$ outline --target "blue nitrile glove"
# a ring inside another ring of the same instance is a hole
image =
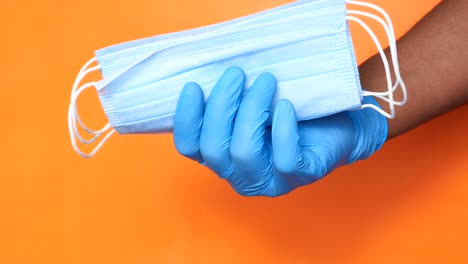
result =
[[[232,67],[228,69],[215,86],[206,104],[200,87],[194,83],[188,83],[181,93],[176,112],[174,127],[174,140],[177,150],[183,155],[206,165],[222,178],[227,180],[238,193],[247,196],[278,196],[287,193],[296,188],[313,182],[323,177],[339,166],[352,163],[360,159],[365,159],[382,146],[387,136],[387,120],[372,109],[346,112],[314,120],[297,122],[294,107],[288,100],[279,101],[274,110],[272,127],[265,127],[270,114],[270,106],[276,87],[276,80],[270,73],[261,74],[242,99],[245,77],[241,69]],[[377,104],[373,98],[366,97],[363,102]]]

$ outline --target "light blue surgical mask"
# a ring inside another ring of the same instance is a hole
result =
[[[361,109],[369,107],[390,118],[394,118],[396,105],[403,105],[406,101],[406,88],[400,76],[394,30],[388,15],[379,7],[363,2],[339,0],[303,0],[249,16],[226,22],[197,29],[153,37],[109,47],[96,52],[96,57],[84,65],[74,84],[69,112],[69,127],[71,139],[75,150],[84,157],[91,157],[99,150],[107,139],[116,131],[121,134],[140,134],[170,132],[173,126],[173,118],[179,94],[186,82],[193,81],[200,84],[207,99],[214,85],[227,67],[234,66],[241,67],[247,75],[246,90],[263,71],[273,73],[278,81],[278,87],[272,107],[281,99],[288,99],[295,105],[298,121],[322,117],[344,111]],[[366,92],[361,86],[348,21],[353,21],[361,25],[370,35],[377,46],[384,63],[388,88],[386,92]],[[95,132],[85,126],[77,113],[76,101],[81,92],[91,87],[95,87],[110,124]],[[358,16],[368,17],[382,24],[387,33],[396,81],[392,84],[389,62],[375,34]],[[389,103],[390,112],[386,112],[372,104],[361,104],[364,96],[376,96]],[[82,79],[91,72],[101,70],[102,80],[85,84],[78,87]],[[346,3],[370,8],[381,14],[384,18],[365,12],[346,9]],[[101,139],[90,155],[80,151],[76,139],[85,144],[92,144]],[[404,99],[396,102],[392,95],[398,86],[402,87]],[[89,140],[80,135],[78,125],[93,136]]]

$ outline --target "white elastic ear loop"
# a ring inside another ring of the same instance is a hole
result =
[[[79,116],[77,112],[76,104],[78,96],[85,90],[96,86],[97,82],[91,82],[83,85],[78,88],[79,84],[86,75],[92,72],[100,69],[100,66],[95,66],[91,68],[87,69],[90,65],[96,61],[96,58],[93,58],[85,64],[79,73],[75,81],[72,91],[71,100],[68,113],[68,124],[71,141],[74,148],[77,153],[83,157],[88,158],[92,157],[101,149],[103,145],[115,132],[115,130],[111,128],[110,124],[108,124],[101,129],[97,131],[93,131],[84,125]],[[78,138],[82,144],[90,144],[95,142],[104,132],[109,131],[91,152],[92,153],[87,154],[81,151],[78,146],[76,139]],[[94,135],[93,139],[87,140],[83,139],[79,132],[77,128],[77,121],[80,126],[87,132]]]
[[[110,128],[110,124],[108,124],[103,128],[97,131],[94,131],[88,128],[82,121],[78,113],[77,107],[75,102],[73,109],[73,117],[84,130],[90,134],[94,135],[92,139],[87,140],[82,137],[76,125],[76,122],[72,122],[74,123],[74,132],[75,134],[82,143],[86,144],[90,144],[94,142],[100,135]],[[77,84],[79,84],[79,81],[83,78],[88,74],[92,72],[100,69],[100,66],[95,66],[79,74],[77,80],[78,80]],[[77,87],[74,87],[72,91],[72,95],[77,92],[76,91]]]
[[[387,86],[389,99],[390,113],[385,112],[384,110],[372,104],[363,104],[361,108],[371,108],[375,110],[388,118],[393,119],[395,115],[395,109],[393,101],[392,84],[390,69],[389,63],[387,58],[382,47],[373,31],[360,19],[352,16],[345,16],[348,20],[357,22],[359,24],[366,30],[371,37],[377,47],[381,57],[384,64],[387,81]]]
[[[382,25],[386,32],[387,36],[389,40],[390,50],[394,71],[396,77],[396,81],[392,89],[392,93],[394,93],[399,85],[401,85],[403,90],[406,90],[405,85],[401,77],[398,64],[396,50],[396,42],[395,37],[391,35],[391,31],[388,26],[380,17],[361,11],[349,10],[347,14],[352,14],[365,16],[373,19],[377,21]],[[386,92],[374,92],[364,91],[363,94],[365,97],[370,95],[378,97],[385,101],[389,102],[389,99],[384,96],[389,94]],[[405,104],[405,99],[401,101],[395,101],[394,104],[400,106]]]
[[[73,126],[77,125],[76,124],[74,119],[73,121],[73,105],[76,104],[76,101],[79,95],[84,91],[92,87],[95,87],[96,83],[95,82],[91,82],[84,85],[77,89],[75,93],[73,93],[71,103],[69,109],[69,117],[68,122],[69,130],[71,138],[71,141],[74,148],[78,154],[85,158],[90,158],[94,156],[102,147],[105,142],[109,139],[111,135],[115,133],[115,130],[112,129],[112,130],[108,132],[95,148],[93,149],[91,153],[87,154],[83,153],[79,148],[77,144]]]
[[[394,70],[397,80],[393,89],[394,92],[399,84],[401,86],[403,94],[403,100],[394,102],[395,104],[400,106],[405,104],[407,101],[407,91],[406,86],[400,74],[397,49],[396,38],[394,29],[393,24],[391,20],[389,15],[383,9],[376,5],[370,3],[352,0],[345,1],[349,4],[357,5],[367,7],[377,11],[383,16],[388,24],[388,28],[390,32],[390,36],[388,36]],[[384,97],[388,92],[367,92],[367,95],[372,95],[380,98],[388,102],[390,100]],[[351,11],[372,18],[378,21],[383,25],[385,24],[380,18],[374,15],[368,13],[357,11]],[[386,28],[386,26],[383,27]]]
[[[97,136],[101,134],[110,127],[110,124],[108,124],[103,128],[97,131],[94,131],[88,128],[82,121],[79,115],[75,104],[74,110],[75,116],[76,119],[81,127],[87,132],[96,136],[92,138],[94,139],[88,140],[84,140],[77,129],[75,132],[77,136],[83,143],[88,143],[86,144],[92,143],[96,140]],[[93,67],[89,69],[87,69],[91,64],[97,61],[97,60],[98,59],[94,58],[90,60],[83,66],[78,75],[73,86],[72,92],[72,96],[74,92],[75,93],[78,88],[78,86],[84,77],[85,77],[90,73],[94,71],[100,70],[102,68],[98,65]]]

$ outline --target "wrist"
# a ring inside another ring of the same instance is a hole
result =
[[[363,160],[368,158],[376,151],[380,149],[386,141],[388,136],[388,122],[386,118],[374,110],[369,108],[348,112],[349,117],[352,119],[355,126],[355,147],[349,158],[348,164],[352,163],[358,160]],[[363,98],[363,104],[373,104],[379,107],[381,107],[373,97],[369,96]]]

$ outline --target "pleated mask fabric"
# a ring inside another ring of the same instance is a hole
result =
[[[96,57],[89,61],[80,72],[74,85],[69,112],[69,128],[75,150],[84,157],[91,157],[116,130],[120,134],[140,134],[172,132],[174,115],[179,95],[185,83],[191,81],[199,83],[207,100],[213,87],[226,68],[233,66],[241,67],[246,73],[246,91],[261,73],[270,72],[277,78],[278,88],[271,107],[282,99],[289,99],[295,107],[298,120],[305,120],[322,117],[340,112],[371,107],[390,118],[394,117],[394,106],[404,104],[406,100],[406,90],[399,72],[393,28],[387,14],[383,13],[386,21],[377,16],[360,11],[347,10],[346,3],[370,7],[382,14],[381,9],[363,2],[338,0],[303,0],[252,15],[210,26],[138,40],[113,46],[96,51]],[[388,91],[383,93],[373,93],[362,90],[348,21],[355,21],[365,28],[377,44],[386,68]],[[97,131],[90,130],[79,117],[76,107],[76,100],[82,91],[92,87],[96,88],[105,113],[110,123]],[[381,22],[386,30],[392,50],[392,59],[397,81],[392,85],[388,61],[375,35],[356,15],[366,16]],[[377,96],[389,102],[392,112],[388,113],[371,105],[362,104],[363,96]],[[100,70],[103,79],[77,87],[81,81],[89,72]],[[82,153],[76,143],[76,138],[83,143],[92,144],[100,138],[100,142],[90,154]],[[393,93],[399,84],[405,92],[405,98],[399,102],[393,100]],[[79,134],[78,124],[93,137],[87,140]]]

